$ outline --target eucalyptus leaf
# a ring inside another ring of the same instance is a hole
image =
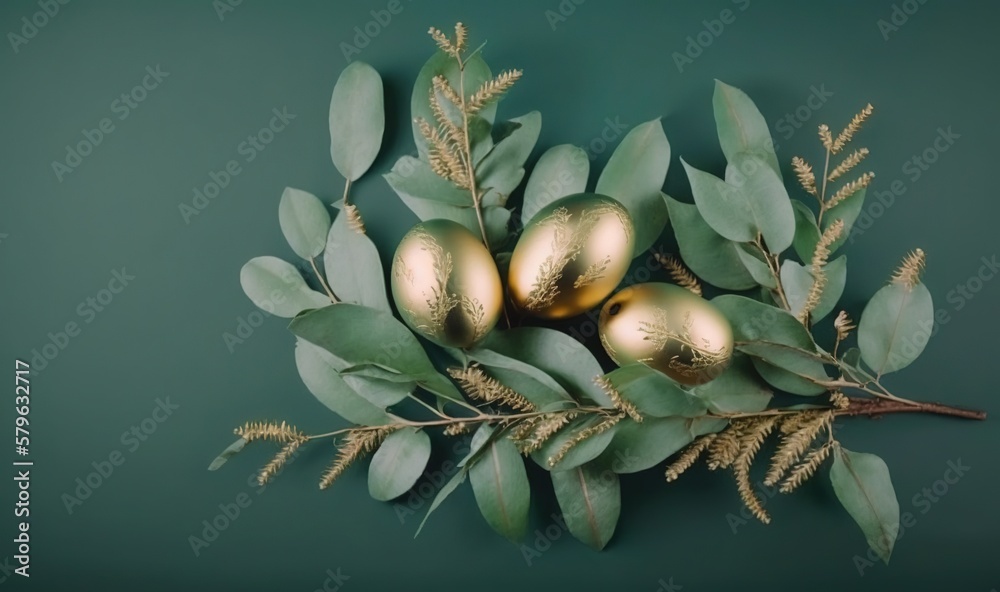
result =
[[[438,491],[431,503],[428,510],[417,529],[414,535],[414,539],[419,535],[426,523],[432,512],[434,512],[444,501],[448,497],[466,480],[468,473],[467,469],[461,469],[452,476]]]
[[[667,376],[640,363],[624,366],[607,374],[605,378],[610,381],[625,399],[633,403],[642,415],[653,417],[668,417],[672,416],[693,417],[704,414],[707,408],[703,400],[688,392]]]
[[[593,380],[604,374],[600,364],[586,346],[567,334],[553,329],[540,327],[519,327],[506,330],[497,330],[490,333],[482,343],[482,347],[523,362],[539,369],[559,383],[574,397],[592,401],[603,406],[612,406],[611,399]]]
[[[758,284],[769,289],[776,289],[777,283],[769,267],[758,250],[754,247],[748,244],[737,245],[736,251],[743,265]]]
[[[923,283],[918,283],[912,288],[904,284],[893,282],[877,291],[865,307],[858,326],[858,344],[863,360],[878,376],[904,368],[912,363],[924,350],[934,327],[934,310],[931,294]]]
[[[525,188],[522,210],[522,223],[527,224],[541,209],[560,198],[585,191],[589,173],[589,159],[587,153],[581,148],[566,144],[551,147],[541,156],[534,167]]]
[[[352,228],[346,214],[342,212],[337,216],[330,230],[324,255],[324,264],[328,285],[341,301],[365,306],[389,312],[391,308],[386,293],[384,272],[377,248],[367,235]]]
[[[551,473],[554,490],[564,520],[569,531],[580,541],[597,550],[602,550],[613,536],[621,509],[621,498],[619,477],[600,462],[590,462],[568,471],[557,471]]]
[[[790,260],[785,260],[782,265],[780,274],[785,295],[788,301],[792,314],[798,315],[803,310],[814,281],[811,265],[805,266]],[[847,256],[842,256],[830,262],[823,268],[826,275],[826,283],[824,287],[818,304],[812,312],[810,317],[813,324],[824,318],[832,312],[841,298],[846,284],[847,272]]]
[[[671,150],[659,118],[636,126],[628,132],[609,159],[598,180],[595,192],[615,198],[625,206],[631,215],[636,234],[634,252],[636,256],[648,250],[661,234],[668,220],[668,212],[660,193],[669,167]]]
[[[534,147],[539,136],[541,124],[541,114],[535,111],[510,120],[518,125],[508,136],[497,142],[476,168],[477,185],[482,191],[488,190],[499,197],[498,205],[504,205],[508,196],[517,188],[525,174],[524,164]]]
[[[840,248],[843,244],[849,240],[852,229],[863,208],[865,200],[867,188],[861,188],[860,190],[844,199],[826,212],[823,217],[822,228],[824,231],[838,219],[843,220],[844,228],[839,238],[830,247],[832,253]]]
[[[838,499],[862,530],[870,546],[888,564],[900,527],[900,509],[887,466],[881,458],[873,454],[852,452],[836,444],[830,476],[834,491]]]
[[[801,201],[792,199],[792,203],[795,219],[796,228],[793,243],[796,254],[805,262],[811,261],[817,244],[820,239],[821,233],[818,227],[815,215],[809,207]]]
[[[292,333],[326,350],[351,364],[372,364],[406,375],[423,388],[447,400],[462,401],[462,396],[453,384],[436,370],[417,339],[404,325],[389,313],[359,305],[340,303],[320,310],[310,311],[295,318],[289,326]]]
[[[325,205],[313,194],[286,186],[279,203],[279,221],[283,234],[295,253],[304,259],[310,259],[320,254],[326,245],[326,239],[331,223],[330,215]]]
[[[711,284],[724,289],[735,290],[746,290],[757,284],[743,264],[737,251],[738,245],[715,232],[705,221],[695,205],[682,203],[668,196],[664,195],[672,225],[678,242],[680,254],[685,263],[698,277]]]
[[[845,370],[846,377],[863,384],[875,380],[875,377],[870,375],[862,366],[861,355],[860,348],[853,347],[846,350],[841,357],[841,368]]]
[[[389,501],[407,492],[417,481],[424,472],[431,453],[431,440],[424,431],[411,427],[406,427],[394,431],[387,436],[372,458],[368,474],[368,486],[371,497],[380,501]]]
[[[708,383],[694,387],[693,393],[703,400],[711,413],[754,413],[766,408],[772,397],[772,392],[759,379],[748,356],[741,353],[735,353],[730,364],[722,374]]]
[[[771,253],[779,253],[791,245],[795,231],[794,213],[789,198],[779,175],[757,156],[750,154],[741,154],[736,161],[730,163],[735,174],[732,182],[727,182],[715,176],[692,167],[682,160],[690,182],[696,205],[707,223],[723,237],[738,242],[752,242],[760,233]]]
[[[370,65],[356,60],[345,68],[338,79],[331,98],[329,123],[331,139],[331,157],[336,168],[348,181],[355,181],[365,173],[374,161],[380,149],[385,125],[383,86],[379,75]]]
[[[295,349],[295,362],[302,381],[310,392],[324,405],[351,423],[362,425],[381,425],[390,423],[390,419],[384,411],[362,396],[344,380],[337,369],[338,363],[330,353],[306,341],[298,340]]]
[[[248,442],[243,438],[239,438],[229,446],[217,457],[211,463],[208,468],[209,471],[215,471],[222,467],[230,458],[242,450]]]
[[[723,418],[708,416],[687,419],[688,429],[692,439],[708,434],[720,432],[729,425],[729,421]]]
[[[713,102],[714,112],[720,144],[728,161],[733,162],[740,153],[756,153],[780,177],[780,170],[768,124],[752,100],[740,89],[716,80]]]
[[[506,438],[500,438],[488,444],[480,459],[470,466],[469,475],[475,498],[482,514],[492,528],[510,540],[515,541],[523,537],[527,530],[530,501],[530,488],[524,463],[514,443]]]
[[[691,420],[681,417],[651,418],[646,417],[640,424],[626,417],[619,423],[613,439],[601,456],[612,468],[615,473],[624,474],[639,472],[655,466],[690,443],[694,439],[689,429]]]
[[[601,455],[611,442],[618,425],[614,425],[606,431],[593,435],[574,445],[554,467],[549,465],[548,460],[554,455],[567,443],[575,438],[581,431],[595,426],[602,421],[602,417],[588,415],[579,417],[572,420],[554,436],[545,441],[540,449],[532,453],[532,457],[538,465],[547,470],[558,471],[570,470],[594,459]]]
[[[256,306],[269,313],[280,317],[291,318],[304,310],[324,307],[330,305],[330,299],[325,295],[309,288],[298,269],[283,260],[270,256],[253,258],[241,268],[240,281],[245,293]]]
[[[754,357],[752,361],[754,367],[760,376],[770,385],[780,391],[803,396],[815,396],[827,392],[826,387],[817,384],[812,380],[805,378],[794,372],[781,368],[762,359]]]
[[[434,125],[435,119],[430,104],[430,95],[433,77],[441,74],[458,93],[460,78],[463,73],[455,59],[442,51],[438,50],[424,65],[418,73],[411,96],[411,117],[413,134],[420,158],[427,161],[427,144],[420,131],[416,120],[422,119]],[[492,73],[479,52],[467,58],[464,69],[464,88],[466,97],[471,96],[485,82],[491,79]],[[483,108],[478,114],[482,119],[492,124],[496,111],[496,103],[492,103]]]

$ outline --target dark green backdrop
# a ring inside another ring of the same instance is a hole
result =
[[[535,528],[561,535],[549,548],[533,534],[525,543],[545,551],[528,565],[520,550],[493,534],[480,517],[468,487],[452,497],[415,542],[411,537],[427,504],[401,521],[392,505],[369,500],[363,470],[354,470],[331,491],[318,492],[315,481],[332,450],[311,450],[262,493],[247,479],[267,458],[263,446],[246,451],[217,474],[204,469],[244,419],[282,417],[313,431],[340,424],[305,391],[297,376],[284,320],[268,318],[230,352],[223,338],[254,310],[237,281],[240,265],[256,254],[292,255],[277,226],[277,199],[288,184],[333,201],[343,186],[328,157],[327,109],[332,86],[346,62],[342,49],[390,2],[246,1],[219,17],[217,2],[70,1],[22,43],[13,38],[41,8],[34,0],[4,0],[0,13],[2,76],[0,262],[3,266],[0,359],[6,368],[54,340],[66,346],[32,381],[32,590],[316,590],[339,568],[342,590],[433,589],[824,590],[942,589],[987,592],[998,587],[997,424],[912,416],[848,421],[839,436],[846,446],[886,458],[903,509],[917,520],[899,540],[891,566],[875,565],[860,575],[853,558],[867,549],[863,537],[821,478],[796,495],[769,501],[773,525],[729,525],[741,504],[727,477],[699,470],[669,488],[658,471],[623,479],[625,504],[616,536],[604,553],[593,553],[551,524],[555,505],[544,478],[534,499]],[[868,100],[878,112],[862,136],[878,176],[869,195],[871,227],[852,244],[846,304],[855,315],[907,250],[921,245],[930,257],[926,282],[948,317],[917,364],[889,380],[894,391],[996,411],[997,283],[973,279],[997,251],[997,153],[996,6],[986,2],[770,2],[751,0],[691,2],[527,1],[484,3],[401,0],[402,9],[354,57],[373,64],[385,78],[389,118],[378,173],[412,148],[408,122],[409,87],[432,47],[425,29],[466,21],[494,68],[522,67],[525,79],[501,106],[501,116],[540,109],[544,125],[536,154],[559,142],[590,146],[611,119],[630,126],[661,115],[675,155],[666,191],[690,201],[678,156],[717,170],[722,162],[710,109],[714,77],[749,91],[771,123],[784,164],[797,152],[816,158],[815,124],[839,128]],[[356,185],[355,198],[385,259],[414,218],[376,174]],[[178,210],[231,159],[241,160],[241,172],[187,224]],[[251,504],[196,558],[188,540],[242,493]],[[237,146],[269,123],[274,107],[296,116],[251,163]],[[74,170],[58,175],[52,167],[107,116],[114,126]],[[116,451],[123,462],[70,514],[63,498]],[[134,107],[115,101],[158,67],[166,74]],[[13,519],[4,519],[0,560],[13,554]],[[972,467],[952,485],[943,483],[949,461]],[[0,503],[5,517],[13,508],[15,490],[8,475]],[[105,289],[122,267],[133,279],[115,295]],[[11,391],[1,408],[3,434],[13,430]],[[21,588],[7,561],[0,590]],[[144,441],[123,434],[134,425],[152,432]],[[733,12],[721,31],[714,22],[726,8]],[[796,112],[806,125],[798,130],[785,116]],[[169,396],[171,415],[152,410]],[[928,150],[929,167],[910,161]],[[674,52],[696,57],[678,67]],[[872,206],[876,191],[890,207]],[[950,128],[953,142],[934,141]],[[72,321],[79,332],[58,336]]]

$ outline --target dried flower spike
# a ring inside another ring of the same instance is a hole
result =
[[[837,341],[840,342],[846,339],[852,330],[854,330],[856,326],[845,310],[841,310],[836,318],[834,322],[834,326],[837,332]]]
[[[305,440],[293,440],[284,446],[272,460],[266,465],[262,469],[258,476],[258,482],[261,486],[267,484],[285,465]]]
[[[906,256],[892,277],[891,282],[895,284],[905,286],[911,289],[920,283],[922,273],[926,263],[925,253],[921,249],[917,248]]]
[[[863,159],[869,155],[869,151],[866,147],[857,150],[847,157],[831,171],[827,178],[832,183],[858,165]]]
[[[695,463],[702,454],[711,444],[717,436],[716,434],[709,434],[698,439],[684,450],[671,465],[667,467],[665,474],[666,481],[671,482],[675,480]]]
[[[875,177],[874,173],[866,172],[859,178],[846,184],[842,187],[833,195],[828,199],[824,207],[828,209],[832,208],[862,189],[867,187]]]
[[[472,115],[477,113],[485,106],[497,100],[519,80],[523,73],[521,70],[508,70],[501,73],[492,80],[485,82],[468,101],[466,105],[466,115]]]
[[[802,309],[798,314],[798,318],[801,322],[806,323],[812,311],[814,311],[821,301],[822,295],[827,283],[827,276],[824,268],[828,261],[833,243],[839,239],[843,231],[844,224],[842,219],[838,219],[825,230],[815,248],[810,266],[810,272],[814,278]]]
[[[821,124],[818,129],[819,136],[822,144],[827,150],[832,150],[833,140],[829,127],[825,124]]]
[[[643,421],[643,417],[633,403],[624,398],[607,377],[599,376],[593,380],[609,397],[612,401],[615,407],[626,414],[633,420],[640,423]]]
[[[574,437],[568,441],[552,456],[547,460],[549,467],[554,467],[576,446],[587,439],[591,437],[607,431],[616,425],[625,415],[617,414],[605,417],[594,425],[582,430]]]
[[[850,142],[856,132],[859,131],[862,125],[873,112],[873,106],[869,103],[864,109],[852,118],[852,120],[844,130],[839,133],[831,148],[831,152],[836,153],[840,152],[846,144]]]
[[[791,493],[814,474],[818,468],[829,455],[833,447],[831,442],[827,442],[807,455],[804,460],[793,469],[789,475],[783,482],[779,490],[782,493]]]
[[[448,370],[449,375],[456,380],[470,397],[489,403],[502,403],[516,410],[529,412],[536,410],[535,406],[522,395],[493,378],[489,377],[480,367],[474,365],[466,369],[452,368]]]
[[[655,260],[666,268],[675,282],[686,289],[699,296],[702,296],[702,289],[696,277],[682,264],[671,254],[654,253]]]
[[[334,461],[322,476],[319,485],[320,489],[326,489],[336,481],[352,463],[374,450],[388,434],[394,430],[396,426],[381,426],[374,429],[359,429],[351,430],[345,438]]]
[[[305,440],[307,436],[295,427],[290,425],[283,421],[279,424],[275,422],[249,422],[234,430],[235,434],[245,439],[248,443],[257,440],[265,440],[282,443],[286,443],[298,440]]]
[[[806,192],[814,196],[818,196],[815,180],[815,175],[811,166],[805,160],[797,156],[792,159],[793,168],[802,187]]]

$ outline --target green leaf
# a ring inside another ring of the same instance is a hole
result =
[[[469,475],[475,498],[482,514],[492,528],[510,540],[515,541],[523,537],[527,530],[528,516],[530,501],[530,488],[525,467],[520,455],[514,443],[506,438],[500,438],[490,443],[481,456],[469,469]],[[492,429],[484,425],[480,431]]]
[[[804,376],[817,380],[826,380],[827,376],[823,363],[819,358],[811,334],[797,319],[785,311],[741,296],[723,294],[712,301],[731,323],[738,349],[782,370],[786,370],[800,377]],[[826,389],[810,384],[792,391],[788,388],[790,384],[796,384],[800,381],[786,381],[775,377],[775,373],[760,368],[755,359],[755,365],[763,378],[775,387],[797,394],[818,394]]]
[[[668,215],[661,191],[669,166],[671,150],[659,118],[636,126],[628,132],[610,158],[597,183],[595,192],[615,198],[628,209],[635,227],[636,236],[634,254],[638,255],[649,249],[661,234],[667,222]]]
[[[605,378],[610,381],[625,399],[633,403],[642,415],[653,417],[668,417],[672,416],[693,417],[706,413],[706,406],[701,399],[686,391],[675,382],[663,374],[640,363],[624,366],[607,374]]]
[[[646,418],[640,424],[628,418],[619,422],[613,439],[600,457],[610,464],[615,473],[626,474],[639,472],[655,466],[690,443],[693,439],[690,431],[691,419],[680,417],[668,417],[664,418]]]
[[[863,188],[843,200],[825,213],[823,219],[823,232],[838,219],[844,220],[844,228],[840,236],[831,246],[831,252],[837,251],[849,238],[851,230],[854,224],[862,211],[866,195],[867,188]]]
[[[604,374],[599,362],[585,346],[569,335],[554,329],[539,327],[519,327],[514,329],[493,331],[484,340],[482,347],[523,362],[539,369],[559,383],[574,397],[592,401],[603,406],[612,406],[612,401],[593,380]]]
[[[295,253],[304,259],[310,259],[318,255],[323,251],[331,222],[329,213],[325,205],[313,194],[286,186],[279,204],[279,221],[283,234]]]
[[[419,535],[431,514],[442,504],[445,499],[449,496],[465,481],[468,474],[467,470],[463,468],[453,475],[449,481],[443,485],[434,498],[425,515],[414,535],[414,539]]]
[[[450,182],[434,174],[427,163],[405,155],[398,160],[391,172],[383,176],[405,204],[422,220],[442,218],[452,220],[463,225],[478,238],[482,236],[477,216],[473,207],[470,193],[457,187]],[[491,245],[500,245],[505,241],[509,233],[510,210],[497,206],[483,207],[483,213]]]
[[[265,256],[252,259],[242,267],[240,274],[240,282],[245,293],[256,306],[267,312],[280,317],[291,318],[304,310],[324,307],[330,304],[329,298],[325,295],[309,288],[299,271],[291,264],[272,256]]]
[[[383,268],[377,249],[367,234],[358,232],[351,227],[346,214],[342,212],[337,216],[330,230],[324,255],[324,264],[328,285],[341,301],[365,306],[389,312],[391,308],[387,296]]]
[[[924,284],[919,283],[912,288],[902,284],[892,283],[877,291],[863,311],[858,328],[858,343],[863,360],[878,376],[904,368],[912,363],[923,351],[933,330],[934,316],[932,297]]]
[[[748,356],[737,352],[730,364],[722,374],[710,382],[693,388],[694,394],[703,400],[711,413],[753,413],[765,409],[771,400],[772,392],[761,383]]]
[[[708,416],[703,416],[688,419],[689,427],[689,432],[692,439],[711,433],[716,433],[722,431],[729,423],[728,419]]]
[[[473,360],[480,363],[488,368],[490,374],[502,383],[520,393],[537,406],[542,407],[552,402],[572,400],[570,395],[561,384],[544,371],[528,363],[482,347],[478,347],[467,351],[467,355]]]
[[[348,181],[355,181],[365,173],[374,161],[380,149],[385,125],[383,86],[379,75],[370,65],[356,60],[342,72],[334,88],[331,100],[329,123],[331,139],[331,157],[336,168]]]
[[[425,469],[431,453],[431,442],[426,433],[416,428],[408,427],[391,432],[386,438],[372,458],[368,474],[368,486],[371,497],[380,501],[389,501],[407,492],[417,481]]]
[[[587,415],[572,420],[554,436],[545,441],[540,449],[532,453],[532,457],[538,465],[547,470],[558,471],[569,470],[597,458],[610,444],[618,425],[613,426],[604,432],[594,435],[573,446],[562,459],[553,467],[549,466],[548,459],[557,453],[567,442],[571,440],[584,429],[594,426],[601,421],[601,417]]]
[[[841,357],[841,368],[844,369],[846,376],[851,379],[863,384],[875,380],[875,377],[870,375],[862,366],[860,348],[853,347],[846,350]]]
[[[571,470],[552,472],[551,475],[556,497],[567,527],[574,537],[597,550],[602,550],[613,536],[621,509],[620,483],[617,474],[605,467],[603,463],[591,462]]]
[[[362,425],[380,425],[389,423],[390,419],[384,411],[362,396],[348,384],[338,371],[338,361],[328,352],[306,341],[298,340],[295,349],[295,361],[300,376],[307,389],[324,405],[351,423]]]
[[[589,173],[589,161],[587,153],[579,147],[564,144],[549,148],[537,161],[525,187],[522,211],[522,223],[527,224],[541,209],[560,198],[585,191]]]
[[[795,219],[796,228],[793,243],[796,253],[803,261],[808,262],[812,260],[816,245],[820,239],[821,233],[817,225],[815,216],[811,209],[801,201],[792,199],[792,203]]]
[[[724,289],[735,290],[744,290],[755,286],[756,282],[743,265],[737,250],[737,244],[719,235],[707,224],[695,205],[682,203],[668,196],[664,195],[672,225],[678,242],[680,254],[685,263],[698,277],[711,284]]]
[[[229,446],[217,457],[211,463],[208,468],[209,471],[215,471],[222,467],[230,458],[242,450],[248,442],[244,438],[240,438]]]
[[[476,168],[477,183],[481,191],[488,191],[491,196],[484,193],[483,199],[490,203],[490,199],[496,202],[495,205],[504,205],[507,198],[519,185],[525,174],[524,164],[534,147],[539,136],[541,124],[541,115],[537,110],[510,120],[517,125],[508,136],[497,142]]]
[[[763,287],[770,289],[776,289],[777,283],[769,267],[756,247],[746,244],[738,244],[736,250],[737,254],[744,266],[756,282]]]
[[[762,235],[771,253],[780,253],[791,245],[795,230],[794,213],[789,198],[779,175],[757,156],[742,153],[731,165],[732,179],[728,182],[692,167],[682,160],[690,182],[696,205],[707,223],[723,237],[738,242],[752,242],[758,234]]]
[[[898,501],[885,462],[876,455],[849,451],[839,445],[835,446],[833,464],[830,471],[830,478],[837,498],[860,527],[872,549],[888,564],[899,530],[900,513]]]
[[[433,78],[441,74],[457,92],[461,73],[457,61],[452,57],[439,50],[426,62],[419,72],[411,96],[411,117],[413,134],[420,158],[427,161],[427,145],[414,120],[424,119],[433,125],[436,120],[430,106],[430,93]],[[479,52],[467,59],[464,71],[464,85],[466,97],[470,96],[485,82],[492,78],[491,72]],[[496,111],[496,103],[491,103],[478,113],[481,118],[492,124]]]
[[[790,260],[784,260],[781,269],[781,278],[784,291],[792,313],[796,315],[803,309],[814,280],[811,265],[805,266]],[[846,284],[847,272],[847,256],[842,256],[824,265],[827,281],[820,298],[820,302],[811,313],[811,323],[814,324],[828,315],[834,310],[842,295]]]
[[[751,359],[754,367],[760,376],[770,385],[780,391],[805,396],[813,396],[822,394],[827,391],[826,387],[821,386],[810,380],[801,376],[794,372],[780,368],[762,359],[755,357]]]
[[[733,162],[740,153],[755,153],[780,177],[780,169],[767,122],[751,99],[741,90],[716,80],[713,105],[719,140],[724,154],[729,162]]]
[[[404,325],[389,313],[358,305],[341,303],[300,315],[290,323],[292,333],[326,350],[352,365],[372,364],[405,375],[423,388],[447,400],[459,401],[463,398],[454,385],[436,370],[417,339]]]

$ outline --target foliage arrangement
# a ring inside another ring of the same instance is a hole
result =
[[[265,484],[308,442],[334,442],[338,451],[318,484],[325,489],[361,458],[371,455],[367,482],[372,498],[388,501],[409,491],[424,471],[432,451],[428,430],[439,429],[448,438],[471,433],[471,445],[455,476],[438,491],[428,515],[467,479],[486,522],[514,541],[526,534],[531,488],[523,460],[525,456],[548,471],[567,526],[578,539],[600,550],[613,536],[621,505],[618,475],[651,469],[667,461],[665,480],[674,481],[701,458],[711,470],[730,469],[743,502],[761,522],[771,520],[755,491],[754,462],[769,437],[777,439],[761,482],[792,493],[829,461],[833,491],[878,554],[888,562],[899,527],[899,508],[885,463],[875,455],[848,451],[834,436],[834,422],[845,417],[919,411],[983,420],[985,413],[900,398],[885,388],[882,378],[911,364],[925,347],[934,315],[930,293],[921,280],[926,254],[914,249],[864,308],[857,324],[837,306],[846,283],[846,256],[832,257],[845,243],[874,175],[853,173],[869,153],[866,148],[846,152],[873,110],[869,104],[836,137],[825,124],[819,128],[824,162],[820,176],[799,156],[791,163],[802,192],[816,200],[814,206],[789,196],[764,118],[744,92],[719,82],[713,102],[719,140],[728,163],[723,179],[683,162],[695,203],[684,203],[662,193],[671,150],[658,119],[637,126],[624,137],[598,178],[594,192],[613,197],[626,207],[635,224],[635,256],[646,253],[670,221],[681,256],[656,255],[675,283],[701,296],[703,281],[724,292],[710,300],[732,324],[736,353],[723,375],[705,384],[689,388],[640,363],[606,372],[588,347],[555,328],[505,325],[468,349],[439,347],[417,338],[392,312],[379,255],[350,196],[351,184],[368,171],[379,151],[385,126],[382,81],[373,68],[357,61],[344,70],[333,91],[330,110],[331,158],[346,182],[335,220],[317,196],[287,188],[279,204],[279,224],[293,251],[310,265],[320,290],[314,290],[294,265],[273,257],[255,257],[240,271],[243,288],[255,305],[291,320],[297,368],[309,392],[352,426],[310,435],[284,422],[249,422],[235,430],[239,438],[210,465],[213,471],[253,440],[273,441],[280,448],[258,477]],[[508,200],[525,177],[525,164],[538,139],[542,119],[536,111],[498,123],[497,103],[523,75],[519,69],[492,75],[478,48],[470,51],[465,27],[458,24],[452,37],[431,28],[438,50],[418,73],[410,104],[417,155],[401,157],[384,179],[420,220],[444,218],[458,222],[479,237],[503,270],[515,237]],[[587,190],[589,159],[581,148],[560,144],[543,152],[524,188],[520,213],[524,222],[557,198]],[[821,347],[812,330],[824,323],[832,325],[832,345]],[[798,404],[775,406],[774,391],[809,398]]]

